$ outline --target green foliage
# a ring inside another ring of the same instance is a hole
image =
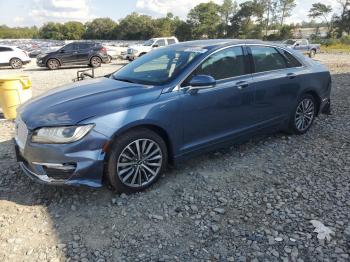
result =
[[[79,22],[76,22],[72,21],[70,22],[66,22],[66,23],[62,25],[62,32],[64,39],[69,40],[78,40],[82,38],[85,32],[85,28],[83,24]]]
[[[156,34],[156,30],[153,19],[149,16],[145,15],[141,15],[135,12],[125,17],[125,18],[120,21],[118,28],[115,32],[115,38],[119,39],[130,40],[141,40],[148,39],[152,37]]]
[[[92,21],[85,24],[86,30],[84,34],[84,39],[103,39],[101,40],[109,39],[113,39],[113,36],[115,31],[117,27],[118,26],[116,22],[109,18],[97,18]]]
[[[191,25],[193,38],[197,39],[208,38],[217,38],[217,29],[221,22],[221,18],[219,14],[220,12],[220,6],[211,1],[207,3],[202,3],[191,9],[188,15],[188,23]]]
[[[9,39],[28,38],[32,39],[33,38],[38,38],[38,31],[37,27],[20,27],[12,28],[5,26],[7,25],[4,25],[0,26],[0,38]]]
[[[62,24],[58,23],[50,22],[41,27],[39,31],[39,37],[43,39],[49,39],[64,40],[63,28]]]

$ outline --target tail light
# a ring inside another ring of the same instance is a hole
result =
[[[27,56],[28,56],[28,53],[26,51],[22,50],[23,53]]]
[[[99,50],[103,53],[107,53],[107,49],[104,47],[103,47]]]

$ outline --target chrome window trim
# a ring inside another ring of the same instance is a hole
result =
[[[301,69],[302,68],[306,68],[306,65],[291,53],[287,48],[278,46],[276,45],[261,43],[257,44],[243,43],[245,44],[235,44],[223,47],[219,49],[218,49],[211,53],[206,55],[198,64],[195,68],[188,73],[175,87],[172,91],[172,92],[187,89],[191,86],[181,87],[182,84],[188,77],[190,75],[209,57],[214,54],[229,48],[236,47],[240,47],[242,48],[252,46],[259,46],[270,47],[284,50],[294,57],[302,66],[298,67],[290,67],[293,68],[297,68]],[[290,69],[288,66],[287,68],[272,70],[261,72],[256,72],[233,77],[218,80],[216,81],[221,81],[232,80],[235,78],[239,77],[248,76],[249,75],[253,77],[255,75],[263,73],[267,73]]]

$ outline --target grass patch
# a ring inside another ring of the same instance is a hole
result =
[[[341,43],[335,43],[337,44],[327,45],[322,45],[321,48],[322,51],[330,52],[334,51],[341,52],[350,52],[350,45]]]

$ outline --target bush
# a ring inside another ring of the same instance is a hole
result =
[[[342,36],[340,39],[340,43],[347,45],[350,45],[350,35],[346,36]]]

